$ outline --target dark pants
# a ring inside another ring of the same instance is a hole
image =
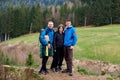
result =
[[[70,72],[72,72],[72,68],[73,62],[72,63],[73,57],[73,49],[70,49],[70,47],[64,47],[64,53],[65,59],[67,66],[67,70]]]
[[[42,65],[40,71],[40,72],[43,71],[47,71],[46,65],[48,60],[48,56],[44,56],[42,59]]]
[[[64,47],[57,47],[56,50],[55,54],[54,52],[53,61],[51,66],[51,70],[53,68],[61,67],[62,65],[64,54]]]

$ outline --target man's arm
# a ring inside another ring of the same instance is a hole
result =
[[[39,39],[41,43],[42,44],[48,46],[48,42],[45,40],[45,36],[46,32],[45,30],[43,31],[42,32],[39,38],[41,39]]]
[[[72,46],[69,48],[73,49],[76,44],[77,40],[76,30],[73,28],[72,33],[72,40],[73,38]]]

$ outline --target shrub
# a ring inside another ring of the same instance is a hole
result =
[[[27,59],[26,60],[26,66],[32,66],[34,63],[34,59],[32,54],[31,51],[28,55]]]

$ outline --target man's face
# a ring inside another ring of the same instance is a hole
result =
[[[49,28],[52,29],[54,25],[52,22],[49,22],[48,25]]]
[[[66,26],[69,27],[71,26],[71,21],[66,21]]]

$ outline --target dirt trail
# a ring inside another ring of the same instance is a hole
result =
[[[44,77],[45,80],[106,80],[107,76],[94,76],[80,75],[79,73],[75,72],[73,76],[69,76],[67,73],[63,73],[59,72],[55,73],[51,71],[49,71],[49,74],[45,75],[41,75],[39,76]]]

